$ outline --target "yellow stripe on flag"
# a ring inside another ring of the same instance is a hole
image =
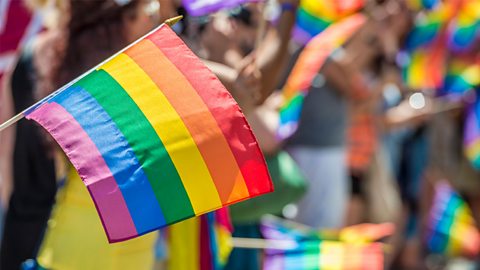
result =
[[[187,128],[176,111],[162,92],[150,78],[130,57],[125,54],[121,54],[101,67],[113,77],[131,97],[152,125],[165,146],[181,178],[187,192],[193,208],[197,215],[213,210],[222,206],[222,204],[211,176],[197,146]]]

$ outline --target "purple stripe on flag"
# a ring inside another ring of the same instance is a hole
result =
[[[98,210],[109,239],[123,239],[125,235],[132,236],[138,235],[124,199],[120,190],[111,172],[101,154],[93,142],[74,117],[67,112],[62,106],[56,103],[45,103],[30,114],[26,115],[26,118],[34,120],[44,127],[54,138],[62,148],[78,172],[82,180],[87,174],[89,177],[89,181],[85,183],[92,196],[95,200],[95,204]],[[83,153],[89,153],[87,160]]]
[[[183,5],[190,15],[195,16],[201,16],[209,14],[225,8],[230,8],[235,7],[244,3],[251,2],[259,2],[262,0],[183,0]]]

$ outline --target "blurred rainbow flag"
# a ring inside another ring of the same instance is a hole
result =
[[[407,63],[403,66],[402,73],[405,84],[411,88],[416,90],[433,89],[439,89],[443,84],[445,76],[445,67],[447,59],[447,46],[440,40],[437,41],[429,47],[417,49],[410,54],[409,54]]]
[[[203,16],[208,14],[213,13],[222,9],[231,8],[235,7],[248,2],[258,2],[263,0],[183,0],[183,5],[187,11],[191,16]]]
[[[325,31],[318,35],[310,41],[300,55],[290,74],[282,93],[283,97],[284,103],[280,110],[280,126],[278,132],[279,138],[284,139],[292,135],[296,130],[300,116],[304,98],[310,89],[311,84],[316,75],[332,52],[339,47],[351,37],[353,33],[359,29],[366,21],[366,17],[361,14],[355,14],[340,21],[328,27]]]
[[[427,228],[427,247],[431,252],[453,256],[465,255],[472,256],[479,254],[480,244],[480,236],[473,219],[471,211],[465,201],[445,182],[439,182],[435,188],[435,195],[430,214],[430,219]]]
[[[414,27],[407,37],[405,47],[410,59],[407,64],[402,64],[404,80],[408,86],[414,89],[438,89],[445,92],[451,91],[455,92],[464,91],[459,89],[467,87],[475,78],[471,77],[476,67],[467,68],[457,61],[458,52],[467,53],[472,52],[473,46],[479,39],[480,33],[480,1],[460,0],[438,1],[431,1],[437,3],[433,5],[424,5],[423,0],[412,0],[408,3],[414,3],[418,7],[432,10],[418,12]],[[454,63],[449,63],[451,58]]]
[[[406,2],[409,7],[415,10],[427,9],[429,10],[434,8],[439,4],[440,0],[407,0]]]
[[[449,19],[451,15],[451,7],[448,5],[440,5],[442,6],[430,12],[425,13],[417,16],[415,23],[412,29],[408,35],[406,40],[405,47],[406,51],[411,51],[423,46],[430,44],[440,33],[445,24]]]
[[[458,11],[458,14],[452,20],[449,27],[450,27],[449,32],[450,30],[449,42],[450,48],[455,51],[463,51],[471,49],[473,44],[477,41],[480,35],[480,1],[470,1],[464,0],[461,6]]]
[[[196,217],[171,226],[166,230],[167,234],[168,269],[185,270],[220,270],[226,265],[228,258],[233,247],[232,245],[231,236],[233,230],[227,208],[223,208],[213,212],[209,213],[200,217]]]
[[[476,63],[471,59],[461,58],[455,58],[451,60],[448,66],[447,73],[441,90],[441,94],[463,94],[470,90],[477,88],[480,84],[480,62]]]
[[[268,218],[262,220],[261,229],[264,238],[268,240],[273,240],[285,243],[284,248],[280,244],[274,245],[265,251],[264,270],[271,270],[284,269],[282,270],[337,269],[384,269],[384,244],[373,242],[379,239],[390,235],[393,231],[393,225],[389,224],[363,224],[346,228],[338,231],[317,231],[289,222],[284,221],[277,218]]]
[[[297,11],[297,19],[293,34],[295,40],[302,44],[306,44],[311,39],[323,31],[333,23],[346,17],[354,13],[363,8],[365,4],[365,0],[353,0],[331,1],[309,0],[301,0],[300,5]]]
[[[477,99],[474,104],[472,104],[469,110],[465,121],[464,134],[464,150],[467,157],[470,161],[475,169],[480,170],[480,100],[477,96]]]

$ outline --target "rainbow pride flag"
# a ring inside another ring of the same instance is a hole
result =
[[[307,0],[301,0],[300,5],[297,11],[296,24],[293,31],[294,40],[302,44],[306,44],[311,39],[323,31],[333,23],[354,13],[361,9],[365,4],[365,0],[353,0],[331,1]]]
[[[355,244],[330,241],[307,241],[299,244],[297,248],[288,250],[266,250],[263,270],[327,270],[332,269],[347,270],[351,269],[368,270],[380,270],[384,269],[384,255],[381,243]]]
[[[449,42],[450,48],[455,51],[465,51],[471,49],[473,45],[478,39],[480,35],[480,1],[463,1],[462,5],[457,14],[452,20],[450,24],[450,33]]]
[[[199,217],[196,217],[171,226],[166,229],[167,246],[169,255],[167,263],[169,269],[184,270],[219,270],[223,269],[227,262],[231,251],[233,247],[231,237],[233,229],[227,208],[223,208]]]
[[[278,132],[279,138],[284,139],[292,135],[296,130],[300,116],[304,98],[310,89],[313,80],[331,53],[349,39],[366,21],[366,17],[361,14],[355,14],[340,21],[327,28],[325,31],[318,35],[308,43],[298,59],[290,74],[282,93],[284,101],[284,103],[280,110],[280,126]]]
[[[431,252],[443,254],[451,256],[466,255],[478,255],[480,246],[480,235],[475,226],[471,211],[465,201],[445,182],[439,182],[435,188],[435,196],[431,210],[430,216],[430,220],[427,226],[427,247]]]
[[[296,228],[293,225],[287,224],[275,219],[263,219],[261,226],[261,230],[265,239],[279,241],[277,245],[265,250],[264,270],[279,270],[340,269],[384,269],[384,257],[383,244],[368,241],[368,234],[372,235],[372,232],[378,236],[386,236],[393,232],[389,229],[385,230],[385,224],[363,224],[357,228],[348,228],[348,232],[343,231],[346,229],[335,232],[309,230],[304,228]],[[346,239],[341,239],[337,237],[343,237],[349,235]],[[285,243],[285,247],[281,247],[280,242]],[[364,234],[364,229],[367,229],[368,233]],[[346,242],[351,239],[353,242]],[[353,233],[356,237],[351,237]]]
[[[435,10],[425,14],[424,16],[418,16],[415,21],[413,28],[408,35],[405,44],[405,50],[411,51],[423,46],[430,44],[437,37],[438,37],[445,24],[447,23],[451,14],[451,10],[450,6],[445,5]]]
[[[469,59],[456,58],[451,60],[448,66],[447,72],[442,89],[442,93],[447,94],[463,94],[468,91],[477,88],[480,84],[480,62],[478,63],[473,62]]]
[[[428,10],[434,9],[440,2],[440,0],[407,0],[406,2],[409,7],[415,10],[427,9]]]
[[[226,8],[232,8],[248,2],[258,2],[263,0],[183,0],[183,5],[188,12],[192,16],[202,16],[207,15]]]
[[[463,147],[466,155],[475,169],[480,170],[480,101],[477,96],[477,100],[472,105],[467,114],[465,122],[464,133]]]
[[[412,52],[409,56],[408,62],[402,68],[402,74],[405,84],[411,88],[416,90],[429,89],[439,89],[443,85],[446,74],[447,49],[446,44],[440,39],[426,48],[420,48]]]
[[[268,192],[273,189],[264,159],[253,134],[239,107],[220,82],[187,47],[168,26],[164,25],[118,54],[59,93],[26,113],[26,117],[39,123],[50,133],[62,148],[78,172],[88,189],[95,203],[110,242],[126,240],[191,217],[197,216],[239,201]]]

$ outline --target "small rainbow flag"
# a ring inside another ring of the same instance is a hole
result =
[[[354,269],[363,270],[380,270],[384,269],[384,257],[382,243],[355,244],[332,241],[320,241],[307,241],[299,243],[298,247],[288,250],[265,250],[264,270],[327,270],[331,269],[346,270]]]
[[[450,34],[449,41],[450,47],[455,51],[463,51],[471,49],[473,44],[478,40],[480,33],[480,1],[463,1],[462,6],[459,10],[457,15],[452,20],[450,24]]]
[[[443,85],[446,72],[447,50],[446,45],[439,39],[429,46],[424,48],[420,48],[412,52],[409,56],[409,61],[403,68],[402,73],[405,84],[412,89],[418,90],[429,89],[439,89]]]
[[[362,8],[365,4],[365,0],[353,0],[331,1],[307,0],[301,0],[297,13],[296,24],[293,31],[293,35],[295,40],[302,44],[306,44],[311,39],[323,31],[333,23],[350,15]]]
[[[428,10],[434,9],[440,2],[440,0],[407,0],[406,2],[409,7],[415,10],[427,9]]]
[[[477,96],[477,100],[472,105],[467,114],[465,122],[464,133],[464,140],[463,142],[465,154],[470,161],[472,165],[475,169],[480,170],[480,101]]]
[[[465,255],[474,256],[479,253],[480,243],[480,235],[475,226],[471,211],[465,201],[445,182],[439,182],[435,188],[435,196],[431,210],[430,217],[430,221],[427,226],[427,246],[431,252],[453,256]]]
[[[207,15],[226,8],[232,8],[248,2],[258,2],[263,0],[183,0],[183,4],[185,8],[191,16],[202,16]]]
[[[293,228],[292,225],[284,224],[278,220],[267,219],[262,221],[261,228],[262,233],[265,239],[278,241],[278,243],[265,251],[264,270],[289,270],[348,269],[384,269],[384,257],[383,244],[379,243],[373,243],[368,241],[369,236],[363,235],[366,228],[368,232],[367,234],[374,235],[374,234],[386,236],[393,232],[391,229],[387,232],[384,228],[385,224],[363,224],[357,228],[349,228],[349,232],[343,232],[345,228],[339,232],[319,232],[302,228]],[[353,242],[348,242],[338,238],[339,236],[345,238]],[[283,248],[280,243],[285,243]],[[390,227],[393,225],[386,225]]]
[[[423,46],[430,44],[437,37],[438,37],[443,27],[448,20],[450,12],[448,8],[439,8],[435,10],[425,14],[424,16],[418,16],[416,19],[415,24],[413,28],[408,35],[405,44],[405,48],[407,51],[411,51]]]
[[[126,240],[191,217],[197,216],[239,201],[268,192],[273,189],[264,159],[253,134],[239,107],[220,82],[187,47],[168,26],[163,25],[69,86],[26,113],[26,117],[39,123],[54,137],[69,158],[87,187],[96,205],[110,242]]]
[[[278,136],[282,139],[289,137],[296,131],[301,112],[303,101],[309,90],[313,80],[331,53],[349,39],[366,21],[366,17],[361,14],[355,14],[340,21],[327,28],[325,31],[318,35],[308,43],[298,59],[290,74],[282,93],[284,101],[280,111],[280,126],[278,132]]]
[[[480,63],[475,63],[471,61],[471,59],[455,58],[449,63],[442,89],[442,93],[447,94],[463,94],[468,91],[474,89],[480,85]]]
[[[166,237],[169,256],[168,261],[168,265],[169,269],[184,270],[219,270],[223,269],[227,262],[232,248],[232,227],[227,207],[218,210],[199,217],[196,217],[171,226],[166,231]]]

